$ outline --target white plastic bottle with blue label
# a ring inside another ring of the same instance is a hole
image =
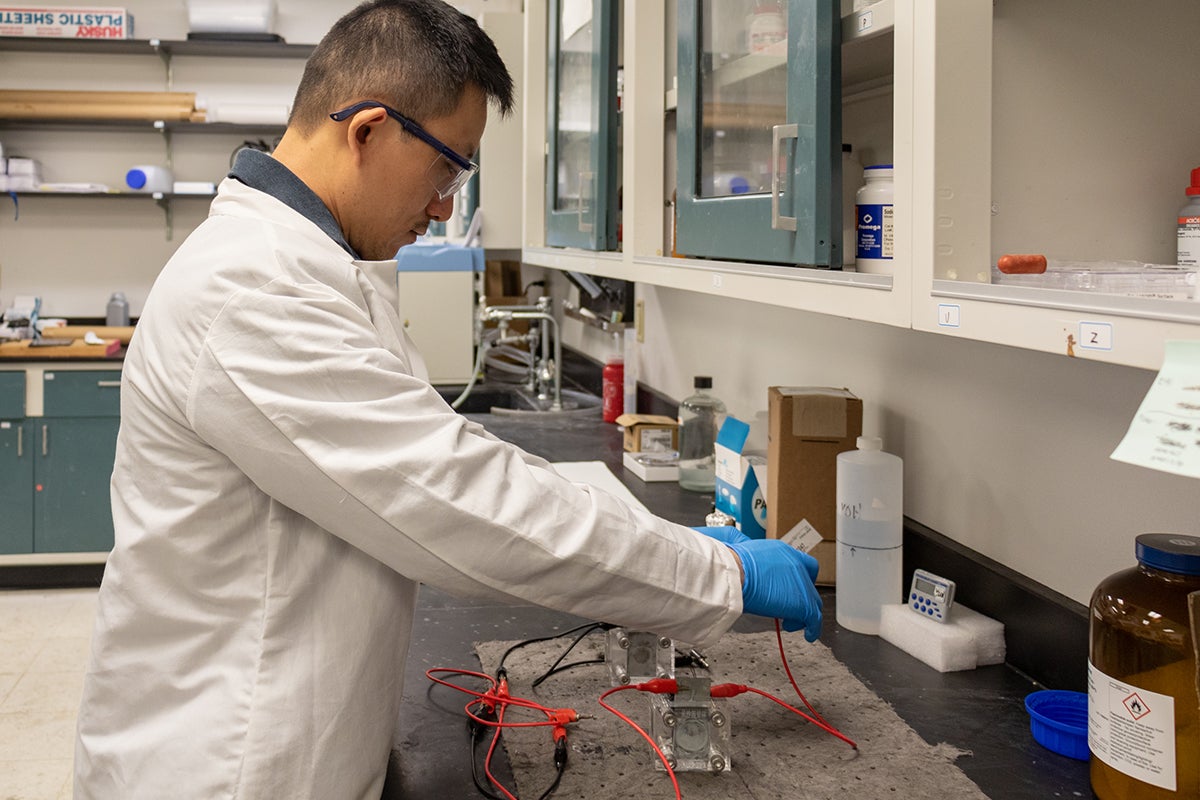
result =
[[[903,462],[898,456],[882,452],[882,439],[859,436],[856,450],[839,453],[836,459],[836,620],[841,627],[860,633],[878,635],[883,605],[901,603],[903,596],[902,573],[903,511]]]
[[[894,186],[892,164],[865,166],[863,173],[865,183],[858,191],[856,197],[856,268],[858,272],[893,275],[894,238],[893,215]]]

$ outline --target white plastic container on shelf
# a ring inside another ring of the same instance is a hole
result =
[[[125,180],[127,187],[135,192],[156,193],[169,193],[173,191],[174,185],[174,178],[172,172],[167,168],[154,165],[138,165],[130,168],[126,173]]]
[[[189,31],[196,33],[249,33],[264,34],[273,32],[276,13],[276,0],[187,0]]]
[[[893,207],[894,197],[893,164],[865,166],[863,173],[865,183],[856,194],[856,227],[857,235],[856,268],[858,272],[882,274],[892,274],[894,246]]]
[[[882,451],[882,440],[874,437],[857,437],[857,450],[839,453],[836,465],[836,619],[840,626],[859,633],[879,635],[883,605],[900,603],[902,599],[903,463],[899,457]]]

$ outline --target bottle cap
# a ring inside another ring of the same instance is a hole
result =
[[[1200,167],[1191,170],[1190,179],[1190,186],[1184,191],[1188,196],[1200,195]]]
[[[694,388],[699,389],[710,389],[712,386],[712,378],[709,376],[694,376]]]
[[[147,184],[147,173],[141,168],[136,167],[127,171],[126,178],[126,182],[129,187],[135,189],[142,189]]]
[[[1173,573],[1189,575],[1200,575],[1200,537],[1178,534],[1155,533],[1136,536],[1136,557],[1139,563],[1149,567]]]
[[[858,450],[878,451],[882,451],[882,439],[879,437],[874,437],[858,436],[856,442],[856,446]]]

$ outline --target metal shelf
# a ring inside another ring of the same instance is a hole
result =
[[[0,36],[0,51],[14,51],[105,55],[188,56],[212,57],[307,58],[316,46],[311,44],[289,44],[285,42],[226,40],[136,40],[62,39],[56,38]]]
[[[40,119],[0,119],[0,130],[43,130],[50,129],[62,131],[129,131],[155,133],[169,132],[174,133],[226,134],[237,133],[258,133],[267,132],[281,134],[285,129],[284,125],[268,123],[257,124],[245,123],[224,123],[194,122],[178,120]]]

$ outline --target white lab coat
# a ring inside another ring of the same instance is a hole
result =
[[[424,379],[424,365],[398,321],[394,262],[356,262],[314,224],[266,194],[227,178],[205,220],[164,268],[148,300],[124,364],[120,429],[112,487],[116,543],[106,569],[78,724],[75,797],[129,800],[141,798],[378,798],[398,714],[418,581],[463,595],[529,602],[704,644],[721,635],[742,612],[737,563],[725,546],[561,478],[547,463],[495,438],[450,409]]]

